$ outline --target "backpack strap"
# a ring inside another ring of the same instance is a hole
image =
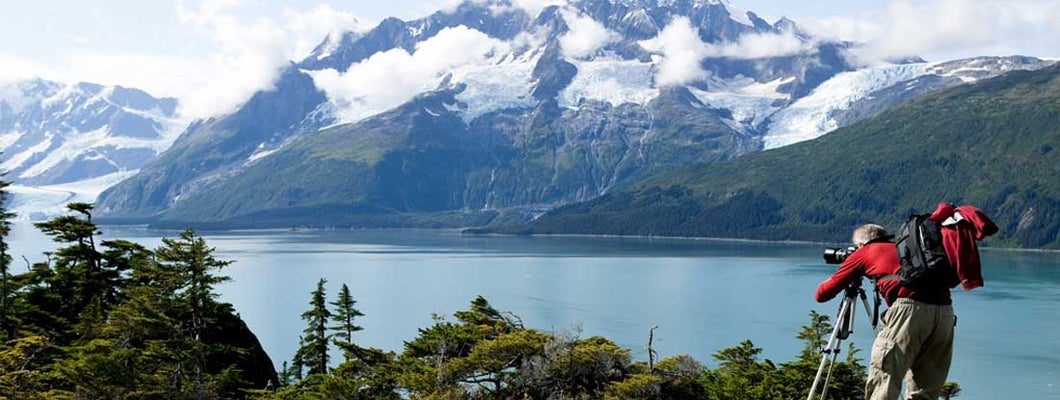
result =
[[[869,276],[869,277],[873,284],[874,298],[873,311],[871,325],[874,331],[877,331],[880,313],[880,308],[882,301],[882,296],[879,289],[878,282],[883,279],[898,279],[897,275],[874,276]]]

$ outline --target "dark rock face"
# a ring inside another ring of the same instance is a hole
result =
[[[278,387],[278,379],[274,364],[259,342],[256,336],[239,316],[234,313],[229,304],[220,304],[215,311],[211,323],[207,324],[206,329],[203,333],[203,342],[208,345],[221,345],[236,350],[230,350],[215,354],[207,360],[207,368],[209,373],[214,374],[219,373],[232,364],[240,371],[240,377],[249,387],[261,389]]]

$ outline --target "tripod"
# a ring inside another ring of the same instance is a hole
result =
[[[820,395],[820,400],[824,400],[827,395],[828,387],[836,359],[839,353],[842,340],[847,339],[853,331],[856,298],[860,297],[871,320],[872,316],[865,292],[861,287],[861,278],[851,283],[845,290],[845,295],[839,307],[834,328],[826,347],[822,351],[822,359],[809,394],[806,400],[814,400],[814,396],[817,392],[818,386],[826,365],[828,365],[827,374]]]

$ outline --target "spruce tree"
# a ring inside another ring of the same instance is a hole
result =
[[[5,206],[7,203],[9,195],[6,189],[11,183],[0,179],[0,334],[3,334],[5,340],[9,340],[14,339],[14,325],[10,322],[11,306],[11,289],[9,285],[9,269],[11,262],[11,257],[8,253],[8,246],[7,239],[10,233],[11,225],[10,219],[14,217],[13,213],[8,212]]]
[[[92,221],[91,215],[92,205],[85,203],[69,203],[66,208],[73,213],[34,225],[54,241],[66,245],[54,252],[54,257],[33,272],[35,276],[31,280],[36,284],[29,289],[37,307],[41,312],[36,315],[36,323],[45,330],[61,334],[59,342],[67,342],[76,337],[84,339],[95,337],[107,310],[119,303],[123,284],[121,271],[103,265],[102,254],[96,249],[95,236],[101,233]]]
[[[328,323],[332,315],[327,306],[326,296],[324,287],[326,280],[322,278],[318,281],[316,290],[312,292],[312,298],[310,304],[311,308],[300,316],[308,323],[304,331],[304,341],[299,351],[302,357],[303,364],[307,367],[309,375],[320,373],[325,375],[328,371],[328,349],[331,336],[328,332]]]
[[[190,326],[194,339],[198,341],[205,323],[203,319],[205,307],[213,302],[218,295],[213,291],[213,286],[230,280],[228,276],[215,275],[213,271],[218,271],[233,262],[218,260],[213,256],[214,248],[208,247],[204,239],[196,235],[194,229],[187,229],[181,233],[179,239],[162,238],[163,246],[156,250],[156,258],[162,268],[170,269],[176,276],[182,289],[180,295],[181,299],[186,301],[190,309]]]
[[[343,284],[335,301],[331,303],[334,307],[334,316],[333,320],[337,323],[330,328],[335,331],[334,338],[334,342],[345,351],[347,362],[350,358],[350,354],[353,350],[352,333],[363,330],[363,328],[354,324],[354,318],[365,315],[355,307],[356,301],[354,301],[347,285]]]
[[[188,379],[191,388],[178,388],[192,394],[203,390],[208,384],[206,358],[210,347],[204,342],[202,334],[207,325],[213,323],[211,310],[217,305],[215,300],[218,294],[213,291],[214,285],[229,281],[227,276],[216,275],[215,272],[231,264],[231,261],[218,260],[213,255],[215,249],[208,246],[203,238],[196,235],[193,229],[187,229],[181,233],[178,239],[163,238],[163,246],[156,249],[155,253],[160,281],[166,282],[175,290],[169,303],[173,305],[176,319],[180,325],[180,335],[175,339],[188,345],[186,349],[176,355],[178,373],[187,377],[179,376],[180,380]],[[182,365],[186,359],[192,365],[185,374]]]
[[[299,347],[293,357],[290,367],[289,375],[291,379],[291,384],[296,383],[302,380],[304,376],[303,372],[305,367],[304,361],[305,357],[306,344],[305,337],[300,335],[298,341]]]

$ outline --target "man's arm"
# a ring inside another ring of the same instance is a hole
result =
[[[864,275],[865,265],[862,258],[862,252],[855,251],[843,262],[835,273],[828,279],[819,285],[815,297],[816,301],[821,303],[829,301],[845,289],[848,285]]]

